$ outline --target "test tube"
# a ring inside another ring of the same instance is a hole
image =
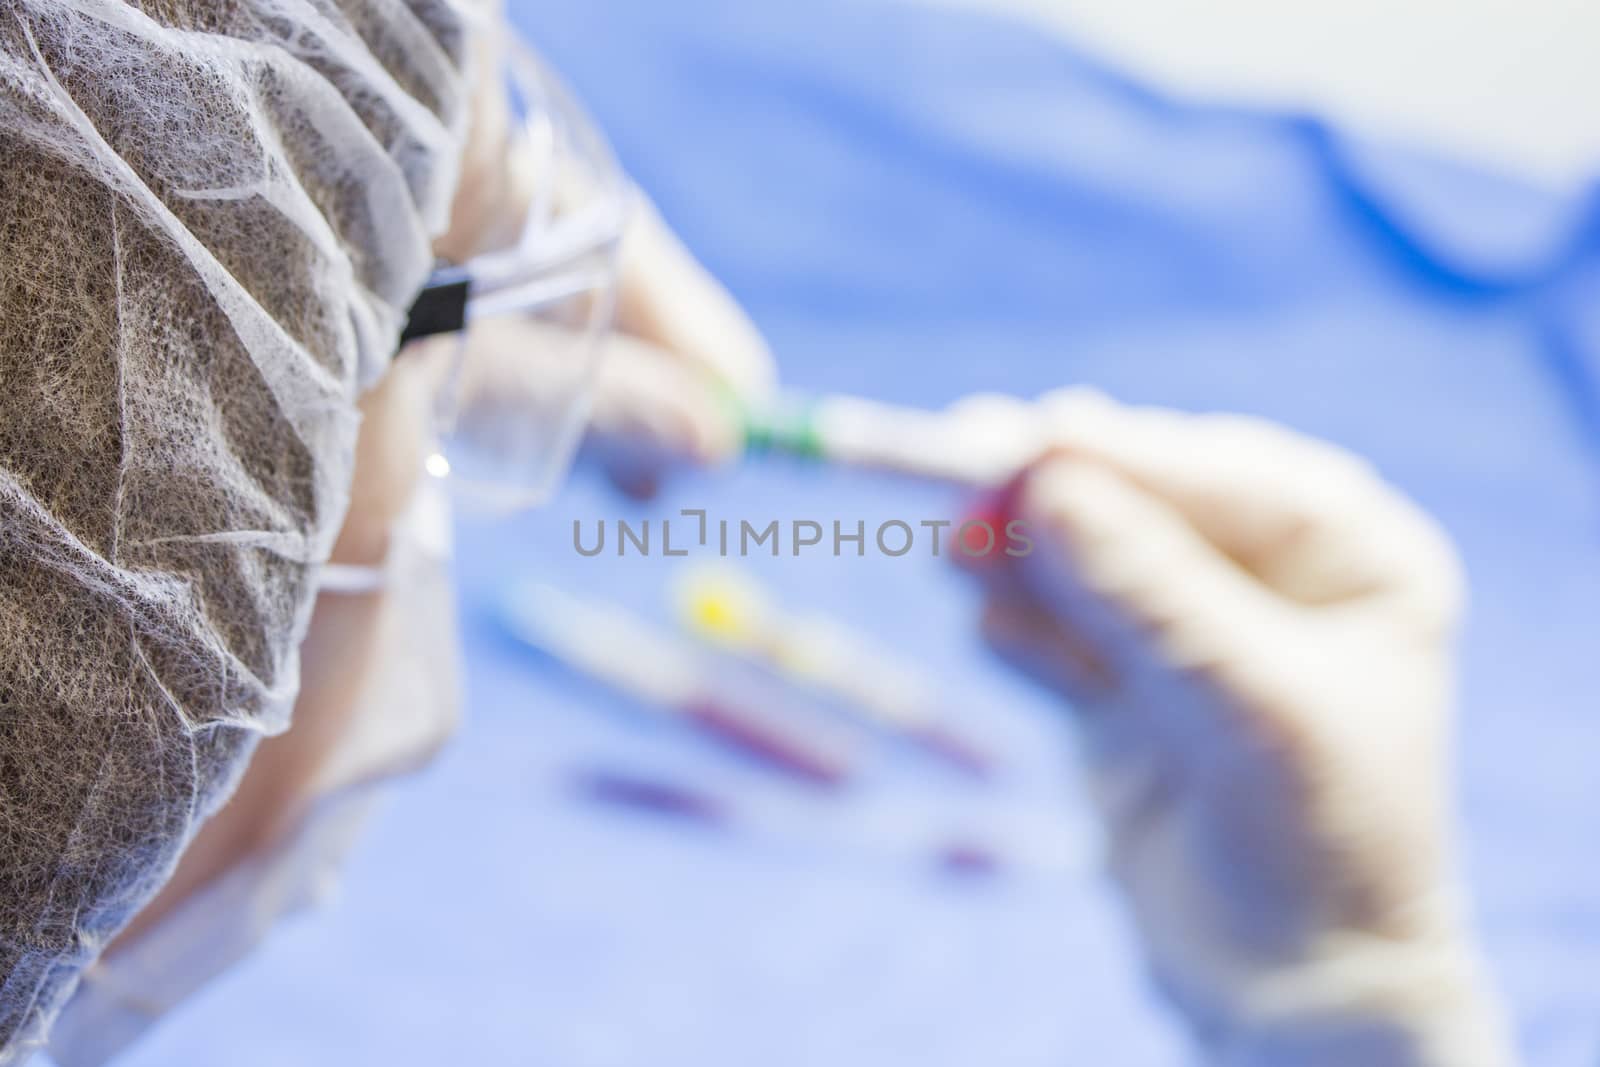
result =
[[[939,716],[937,695],[925,671],[897,657],[860,632],[820,613],[799,614],[782,611],[752,577],[730,568],[703,568],[689,571],[678,585],[676,596],[679,622],[702,640],[770,669],[776,674],[828,698],[845,709],[974,777],[988,777],[994,769],[992,756]]]
[[[1042,423],[1029,407],[1007,397],[982,397],[943,411],[930,411],[852,396],[787,393],[763,408],[741,410],[748,453],[775,452],[891,472],[916,478],[980,489],[998,489],[1043,451],[1047,443]]]
[[[834,786],[844,783],[852,771],[850,755],[842,744],[815,731],[806,735],[753,706],[747,694],[737,692],[699,649],[619,607],[566,593],[546,585],[526,585],[515,588],[502,605],[502,621],[515,636],[576,670],[636,699],[643,706],[660,711],[772,768],[815,785]]]
[[[848,819],[819,819],[814,811],[800,810],[780,797],[751,792],[732,795],[630,768],[582,766],[567,770],[566,785],[580,799],[619,811],[658,818],[820,855],[891,862],[963,879],[1022,874],[1045,876],[1080,874],[1092,868],[1094,843],[1063,815],[1018,813],[953,830],[902,809],[856,809]]]

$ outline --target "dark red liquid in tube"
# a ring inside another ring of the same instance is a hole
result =
[[[761,716],[705,698],[694,701],[683,710],[697,727],[760,762],[814,785],[833,787],[842,784],[851,774],[848,759],[841,753],[801,737]]]
[[[935,723],[913,728],[907,735],[924,751],[934,755],[948,765],[977,779],[987,779],[993,776],[995,768],[992,758],[971,741],[950,729]]]

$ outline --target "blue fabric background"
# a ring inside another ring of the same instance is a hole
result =
[[[545,0],[515,5],[517,20],[565,71],[671,222],[754,313],[796,385],[937,406],[979,389],[1024,394],[1089,381],[1126,400],[1263,413],[1360,450],[1441,517],[1461,543],[1474,586],[1463,650],[1462,795],[1474,888],[1489,949],[1537,1067],[1590,1067],[1600,1055],[1600,851],[1596,660],[1600,631],[1600,196],[1566,201],[1391,145],[1353,144],[1311,119],[1178,105],[1102,69],[1058,41],[1001,20],[873,0],[815,0],[799,5],[729,0]],[[440,764],[400,791],[362,848],[336,906],[298,922],[153,1034],[127,1062],[137,1065],[531,1064],[689,1067],[1176,1065],[1191,1062],[1179,1030],[1144,986],[1123,917],[1092,871],[1093,834],[1074,791],[1070,731],[1061,713],[989,661],[975,642],[972,592],[931,558],[753,561],[752,567],[795,603],[844,614],[929,665],[958,715],[984,728],[1012,762],[1003,788],[973,791],[889,748],[873,747],[862,783],[837,799],[810,799],[541,661],[503,637],[492,612],[509,576],[536,575],[662,616],[671,560],[579,559],[570,548],[571,520],[644,516],[588,478],[529,521],[462,528],[460,566],[472,719]],[[949,518],[961,502],[935,491],[775,462],[674,485],[660,503],[732,518]],[[784,812],[774,826],[728,835],[597,809],[573,798],[562,776],[581,763],[671,775]],[[862,821],[909,836],[942,832],[1053,833],[1083,857],[1072,871],[953,881],[930,870],[917,849],[845,844]]]

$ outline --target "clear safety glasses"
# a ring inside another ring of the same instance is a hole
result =
[[[427,342],[429,359],[441,359],[440,346],[448,346],[436,394],[434,416],[435,445],[425,462],[428,474],[443,481],[455,497],[480,510],[502,513],[539,505],[558,487],[567,470],[587,419],[603,336],[610,327],[616,296],[619,249],[632,193],[604,138],[541,59],[524,42],[513,40],[508,51],[507,78],[513,113],[521,117],[517,150],[527,152],[535,185],[522,233],[514,246],[435,273],[413,307],[402,341],[444,334]]]

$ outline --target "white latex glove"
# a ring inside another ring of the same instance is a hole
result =
[[[775,363],[761,336],[731,295],[697,262],[648,202],[639,198],[622,248],[616,330],[607,343],[599,374],[587,445],[623,489],[636,495],[650,495],[663,472],[681,465],[714,465],[737,457],[744,444],[739,408],[760,406],[772,393],[776,380]]]
[[[775,387],[774,361],[758,332],[728,292],[698,263],[641,195],[635,203],[621,249],[615,328],[604,338],[585,447],[622,490],[637,496],[651,496],[664,473],[679,467],[716,465],[738,456],[744,446],[742,408],[761,408]],[[526,367],[527,354],[562,342],[551,323],[507,318],[476,329],[473,358],[481,361],[503,356],[508,366]]]
[[[1106,816],[1114,876],[1125,889],[1157,979],[1189,1018],[1213,1062],[1234,1067],[1501,1067],[1514,1062],[1497,1003],[1482,979],[1461,902],[1453,852],[1447,767],[1452,697],[1452,641],[1462,587],[1452,549],[1435,524],[1350,455],[1258,420],[1120,407],[1095,394],[1069,391],[1035,407],[1054,449],[1017,479],[1004,510],[1025,523],[1037,549],[1024,559],[990,558],[975,566],[987,590],[986,631],[1002,653],[1068,697],[1078,709],[1094,790]]]
[[[674,467],[712,465],[737,457],[744,445],[739,407],[760,407],[776,386],[774,359],[756,328],[727,290],[694,258],[641,192],[634,199],[620,252],[615,328],[604,343],[586,446],[623,490],[640,496],[652,494],[661,476]],[[457,262],[513,242],[522,229],[525,207],[544,178],[529,163],[515,136],[503,90],[492,78],[480,86],[449,233],[434,245],[439,255]],[[521,360],[528,347],[549,343],[550,324],[531,319],[521,323],[509,319],[495,324],[496,343],[511,361]],[[486,42],[485,69],[496,69],[493,42]],[[479,347],[473,356],[483,359],[491,350]]]

